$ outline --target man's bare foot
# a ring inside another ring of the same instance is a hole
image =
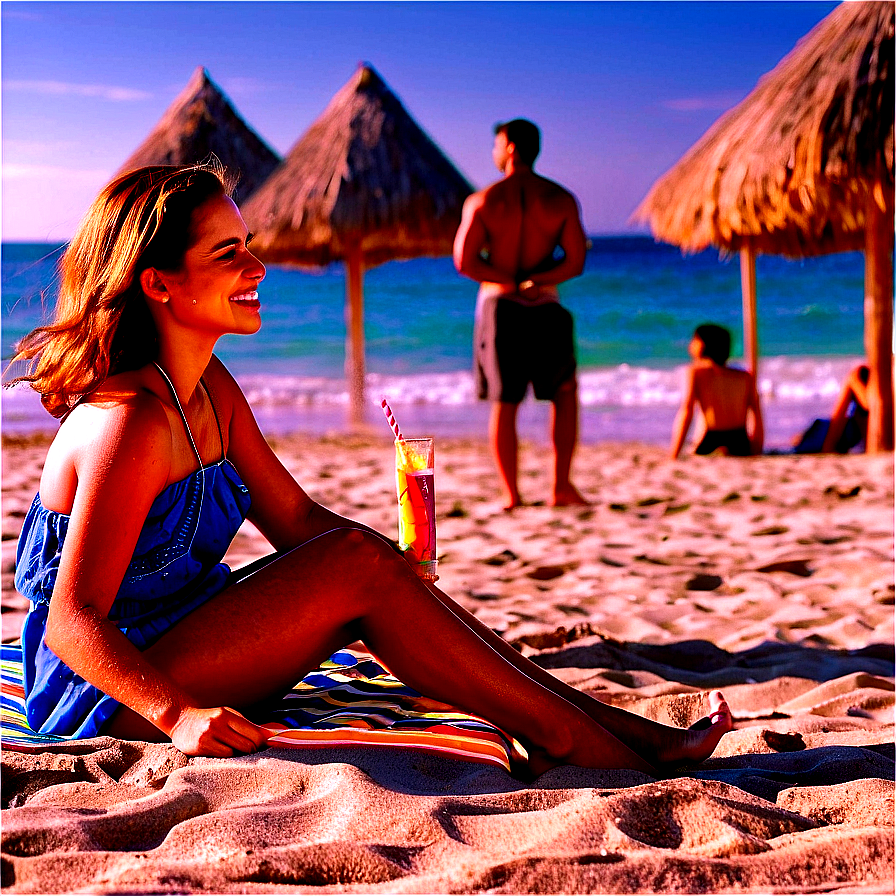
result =
[[[587,499],[570,483],[563,487],[555,488],[552,506],[591,506],[592,502]]]
[[[506,493],[503,495],[502,510],[507,511],[513,510],[514,508],[524,506],[524,502],[519,493],[512,494]]]
[[[687,762],[698,763],[710,757],[724,734],[733,729],[733,718],[729,707],[721,691],[715,690],[708,694],[709,714],[696,722],[687,729],[679,731],[679,737],[670,739],[667,743],[659,746],[657,750],[656,762],[657,766],[673,766]]]

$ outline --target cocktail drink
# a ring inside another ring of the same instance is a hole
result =
[[[396,480],[398,500],[398,541],[400,549],[410,555],[409,559],[421,578],[435,581],[437,563],[434,479],[434,446],[432,438],[396,439]]]

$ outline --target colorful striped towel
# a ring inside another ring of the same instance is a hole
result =
[[[270,746],[302,748],[331,747],[340,745],[402,747],[431,751],[476,762],[495,764],[510,772],[510,737],[485,721],[432,701],[400,682],[370,654],[350,649],[339,651],[295,686],[259,724],[279,731],[269,742]],[[63,737],[37,734],[28,727],[24,712],[21,646],[4,644],[0,650],[0,701],[3,749],[37,753],[69,740]]]

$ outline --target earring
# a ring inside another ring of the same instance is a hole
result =
[[[192,302],[193,305],[195,305],[197,304],[197,300],[195,299],[193,299]]]

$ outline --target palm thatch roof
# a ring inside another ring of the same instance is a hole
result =
[[[474,189],[410,115],[372,66],[363,63],[241,212],[255,234],[253,249],[266,261],[305,266],[322,266],[360,250],[365,268],[393,259],[450,254],[464,200]]]
[[[712,245],[735,252],[749,245],[756,252],[802,257],[864,248],[866,208],[869,192],[880,209],[891,208],[894,179],[894,2],[844,2],[816,27],[761,81],[749,96],[720,119],[682,159],[655,184],[632,218],[648,222],[657,238],[696,252]]]
[[[237,182],[234,198],[242,202],[261,185],[279,163],[280,158],[243,120],[219,88],[211,79],[206,69],[200,65],[194,72],[185,88],[171,104],[148,137],[126,161],[118,173],[149,165],[187,165],[202,162],[214,153]]]

